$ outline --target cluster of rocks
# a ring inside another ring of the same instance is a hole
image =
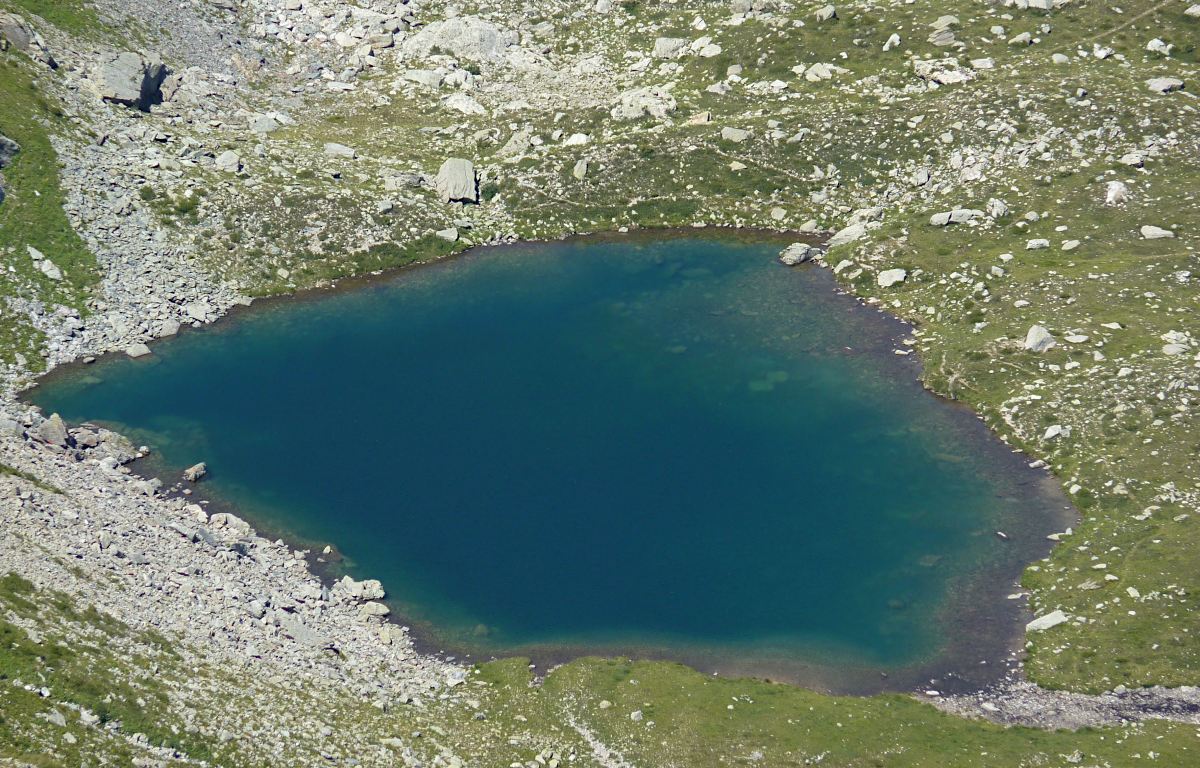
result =
[[[19,144],[0,133],[0,204],[3,204],[6,195],[5,186],[5,181],[2,170],[10,164],[15,156],[20,150]]]
[[[1075,730],[1113,724],[1138,722],[1148,717],[1196,724],[1200,724],[1200,688],[1189,686],[1170,688],[1158,686],[1129,689],[1122,685],[1103,695],[1091,695],[1049,690],[1019,679],[1012,679],[977,693],[941,696],[923,696],[925,700],[942,710],[962,717],[981,718],[1011,726],[1044,727],[1047,712],[1057,712],[1056,723],[1058,727]]]
[[[0,573],[17,572],[40,587],[65,591],[81,602],[137,628],[168,634],[188,662],[235,670],[250,669],[256,679],[291,679],[302,673],[316,685],[351,689],[383,706],[417,705],[431,698],[453,703],[464,674],[462,668],[415,652],[405,628],[383,621],[388,612],[379,581],[344,578],[328,586],[309,571],[305,552],[257,536],[248,524],[228,512],[212,513],[182,497],[163,496],[157,481],[142,479],[125,465],[140,454],[120,435],[86,425],[69,429],[56,414],[45,418],[32,411],[0,415],[0,462],[40,480],[40,486],[15,475],[0,474]],[[217,740],[218,734],[244,734],[251,725],[235,707],[214,707],[203,722],[190,722],[188,726]],[[204,684],[199,679],[190,696],[203,695]],[[185,700],[181,716],[196,712]],[[62,558],[42,557],[39,552],[57,552]],[[261,744],[262,754],[270,754],[272,744]],[[223,691],[209,690],[207,696],[225,696]]]

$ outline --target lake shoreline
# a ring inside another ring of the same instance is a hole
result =
[[[945,651],[922,663],[899,669],[859,668],[851,675],[847,666],[825,666],[793,660],[782,667],[710,653],[688,653],[664,647],[544,645],[519,647],[502,655],[529,655],[540,668],[547,668],[580,656],[606,655],[679,661],[705,672],[720,672],[728,675],[761,677],[829,692],[868,695],[885,691],[943,690],[960,694],[974,693],[1014,675],[1028,612],[1011,600],[995,604],[1003,619],[985,615],[976,618],[987,628],[988,652],[980,654],[964,634],[948,644],[956,660],[950,664]],[[443,259],[405,266],[374,275],[352,278],[331,285],[264,299],[240,309],[236,307],[226,316],[233,321],[293,300],[321,299],[333,292],[351,291],[371,284],[401,279],[406,272],[488,249],[537,245],[524,243],[473,247]],[[645,230],[574,236],[568,240],[598,241],[676,238],[721,240],[727,238],[784,243],[797,242],[796,234],[699,229]],[[873,351],[912,375],[912,385],[933,396],[920,382],[921,363],[915,356],[894,356],[895,342],[911,333],[912,325],[846,292],[829,273],[828,288],[858,305],[858,311],[870,309],[877,320],[892,329],[893,346]],[[417,652],[444,659],[479,654],[479,649],[454,646],[421,622],[408,620],[398,612],[390,618],[395,625],[406,625]],[[1013,572],[1011,567],[1000,576],[982,571],[965,592],[986,591],[988,603],[1003,599],[1026,565],[1049,551],[1050,543],[1038,541],[1033,556]],[[312,551],[308,556],[309,565],[328,587],[345,569]],[[966,406],[938,397],[974,421],[982,444],[1003,444]],[[40,381],[76,374],[86,366],[79,362],[58,367]],[[267,526],[261,528],[291,545],[314,546],[284,531],[274,532]],[[208,496],[209,508],[242,515],[235,505]],[[987,656],[986,674],[980,675],[978,666],[968,666],[967,656]],[[967,599],[956,610],[973,609],[978,612],[981,602]],[[162,479],[178,478],[177,468],[162,468]],[[1016,457],[1012,470],[1034,472],[1018,465],[1028,463]],[[142,460],[132,468],[153,468],[153,461]],[[201,483],[191,500],[206,498]],[[1061,522],[1071,524],[1071,513],[1064,511]],[[247,515],[252,524],[262,523]],[[544,241],[554,245],[563,241]]]

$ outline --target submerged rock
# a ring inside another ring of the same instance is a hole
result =
[[[194,483],[197,482],[207,474],[207,467],[204,462],[200,462],[184,470],[183,476],[186,481]]]
[[[809,245],[805,243],[793,243],[785,248],[779,255],[779,261],[785,265],[792,266],[820,259],[823,252],[818,248]]]

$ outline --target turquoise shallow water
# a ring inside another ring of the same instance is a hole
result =
[[[690,239],[576,241],[480,252],[344,292],[275,303],[156,346],[150,359],[111,357],[52,379],[31,397],[48,411],[114,426],[152,447],[171,475],[200,460],[211,468],[202,488],[268,528],[336,546],[355,576],[381,578],[398,612],[432,630],[432,643],[490,653],[530,648],[629,649],[884,667],[920,664],[948,644],[971,645],[960,604],[981,572],[1019,568],[1020,548],[993,535],[999,527],[1039,541],[1055,503],[1004,446],[987,438],[974,418],[920,390],[913,361],[892,354],[905,328],[835,291],[826,272],[775,264],[779,246]]]

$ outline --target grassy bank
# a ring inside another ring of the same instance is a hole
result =
[[[23,55],[12,51],[0,53],[0,100],[5,106],[0,112],[0,133],[22,146],[10,165],[2,171],[6,182],[6,198],[0,205],[0,250],[9,269],[0,273],[0,289],[6,296],[64,305],[83,312],[88,291],[98,278],[95,259],[72,227],[63,209],[64,197],[58,181],[58,158],[49,138],[52,133],[66,131],[70,122],[48,83],[51,73],[39,73]],[[42,337],[27,317],[7,305],[0,305],[0,361],[13,362],[20,353],[34,371],[44,367],[40,352]],[[36,267],[29,248],[35,248],[62,272],[62,279],[54,280]]]

